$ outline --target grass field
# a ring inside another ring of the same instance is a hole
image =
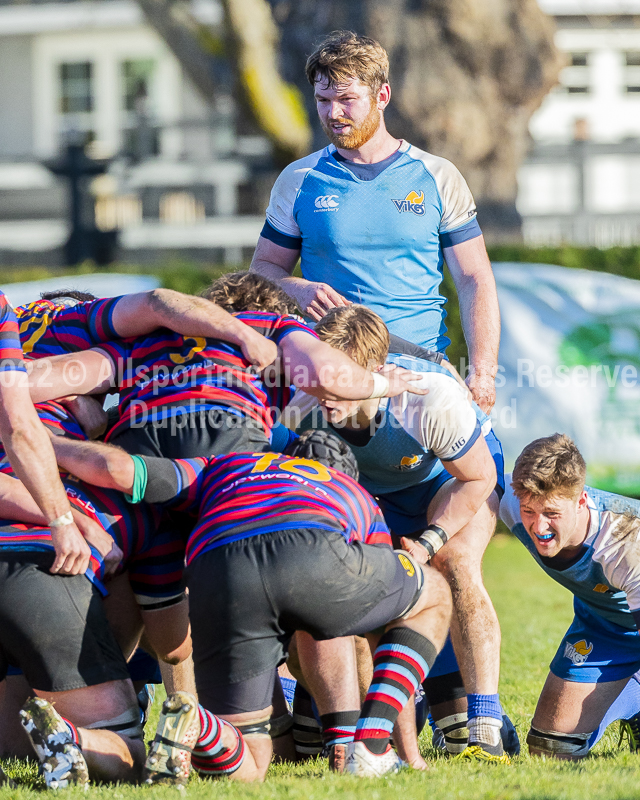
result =
[[[499,800],[566,800],[614,800],[640,797],[640,756],[631,755],[627,748],[617,749],[618,729],[614,724],[592,755],[579,764],[550,763],[531,759],[526,754],[514,760],[511,766],[486,766],[471,764],[454,764],[442,757],[436,758],[430,747],[430,736],[423,735],[422,746],[432,768],[426,773],[404,773],[387,779],[362,781],[330,774],[322,760],[299,766],[274,766],[265,785],[238,786],[227,781],[209,782],[193,778],[185,793],[196,800],[212,796],[225,800],[323,800],[334,797],[343,800],[387,800],[398,796],[408,800],[472,800],[488,798]],[[514,721],[523,741],[547,670],[548,664],[572,616],[570,594],[544,575],[521,545],[511,537],[500,533],[492,543],[485,562],[486,582],[500,618],[503,633],[501,694],[504,707]],[[0,799],[12,797],[25,798],[39,792],[41,785],[33,765],[22,762],[4,762],[5,770],[20,783],[19,788],[0,790]],[[118,800],[155,796],[162,800],[180,797],[179,790],[105,786],[89,789],[88,798],[114,798]],[[68,796],[88,796],[78,790],[70,790]]]

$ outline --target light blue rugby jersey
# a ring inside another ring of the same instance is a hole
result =
[[[490,427],[490,420],[478,407],[472,408],[463,389],[445,368],[434,363],[406,356],[390,355],[389,360],[403,367],[424,374],[419,384],[429,387],[429,394],[423,396],[405,393],[395,398],[382,398],[380,405],[381,423],[364,447],[355,445],[343,436],[339,427],[329,427],[317,405],[303,417],[298,432],[313,428],[328,429],[349,444],[356,458],[360,473],[360,483],[374,496],[406,489],[435,479],[446,467],[441,460],[455,460],[466,453],[482,433],[482,425],[487,433]],[[298,393],[290,407],[300,402],[302,393]]]
[[[301,250],[301,269],[305,280],[326,282],[350,301],[366,305],[380,315],[392,333],[427,348],[443,351],[449,343],[446,333],[444,304],[447,300],[439,293],[443,264],[443,248],[480,236],[474,201],[465,181],[452,163],[403,142],[396,158],[370,180],[362,180],[343,162],[333,157],[336,148],[332,145],[291,164],[281,173],[273,188],[262,235],[279,245]]]
[[[500,517],[513,533],[525,546],[544,571],[557,582],[569,590],[592,611],[607,620],[627,629],[635,629],[640,607],[640,501],[592,488],[586,487],[591,518],[583,553],[577,561],[564,569],[555,569],[542,559],[521,520],[519,502],[511,487],[511,475],[506,475],[506,492],[500,504]]]

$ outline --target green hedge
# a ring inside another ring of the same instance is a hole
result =
[[[42,279],[62,275],[87,274],[100,271],[155,274],[159,277],[163,286],[188,293],[197,294],[210,282],[226,271],[247,268],[247,264],[235,266],[208,265],[188,260],[174,259],[161,261],[154,265],[116,264],[101,270],[90,264],[84,264],[74,268],[48,268],[38,267],[14,269],[10,267],[3,267],[1,283]],[[614,247],[608,249],[582,248],[572,246],[532,248],[521,245],[502,245],[488,247],[491,261],[502,261],[555,264],[568,267],[601,271],[640,280],[640,246]],[[448,352],[449,357],[456,366],[468,355],[461,327],[456,293],[450,274],[445,270],[442,292],[448,298],[447,309],[447,323],[452,344]]]

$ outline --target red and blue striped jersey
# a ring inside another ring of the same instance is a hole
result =
[[[26,371],[23,362],[23,352],[21,346],[18,329],[18,324],[16,314],[4,294],[0,290],[0,372],[5,371]]]
[[[380,510],[371,497],[357,482],[340,472],[326,467],[318,462],[274,453],[239,453],[216,457],[172,460],[175,471],[175,484],[166,488],[168,505],[183,510],[190,510],[199,516],[187,543],[187,563],[206,551],[240,539],[282,530],[311,527],[340,532],[349,543],[355,540],[370,544],[391,545],[390,533]],[[149,481],[153,479],[153,466],[162,459],[146,459]]]
[[[67,307],[48,300],[39,300],[17,308],[16,313],[18,321],[20,338],[24,354],[34,358],[38,358],[82,351],[118,337],[112,325],[113,311],[120,297],[115,297],[80,303],[72,307]]]
[[[220,340],[183,336],[165,329],[161,329],[146,337],[109,343],[100,347],[107,352],[118,366],[120,396],[119,421],[109,432],[107,440],[111,440],[128,428],[208,408],[229,407],[261,424],[268,436],[273,423],[271,409],[283,410],[290,398],[291,391],[280,374],[269,380],[256,373],[242,353],[240,346]],[[295,316],[280,316],[269,312],[251,311],[234,315],[259,333],[279,344],[289,333],[302,331],[316,338],[315,333]]]
[[[92,486],[63,473],[61,478],[71,505],[98,523],[114,540],[124,553],[120,571],[128,570],[130,583],[140,606],[153,606],[174,600],[183,594],[184,539],[178,526],[164,521],[162,511],[148,504],[131,505],[122,493]],[[54,551],[49,527],[0,519],[0,549]],[[45,426],[57,434],[77,439],[87,439],[75,418],[62,406],[54,401],[35,405],[38,415]],[[101,555],[92,547],[91,560],[86,575],[103,592],[104,565]],[[0,442],[0,472],[14,476],[4,450]]]

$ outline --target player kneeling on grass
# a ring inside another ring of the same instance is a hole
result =
[[[191,763],[204,776],[227,776],[243,781],[264,780],[272,756],[269,722],[276,666],[285,660],[288,640],[299,629],[320,640],[376,632],[381,635],[374,653],[374,677],[361,712],[354,708],[351,736],[347,731],[346,771],[371,777],[398,770],[403,764],[390,746],[390,736],[399,712],[426,676],[446,638],[452,602],[447,584],[435,570],[420,567],[408,555],[391,550],[389,531],[376,504],[357,482],[357,467],[350,449],[326,432],[316,431],[294,442],[289,456],[273,453],[240,453],[217,457],[173,460],[131,456],[119,450],[88,444],[87,456],[64,464],[70,471],[99,483],[99,459],[109,459],[101,477],[111,486],[136,495],[132,499],[166,503],[199,517],[187,544],[187,568],[196,683],[201,706],[186,692],[170,696],[164,705],[157,734],[147,760],[146,777],[148,783],[185,783]],[[319,701],[319,713],[334,727],[344,720],[324,717],[345,709],[323,708]]]
[[[517,458],[509,487],[500,506],[500,516],[548,575],[573,593],[575,616],[550,666],[550,672],[538,702],[527,740],[531,754],[573,760],[585,757],[611,722],[622,720],[621,729],[628,731],[632,752],[640,749],[640,687],[636,676],[640,667],[640,562],[639,558],[640,502],[585,486],[586,464],[570,437],[557,433],[530,443]]]

